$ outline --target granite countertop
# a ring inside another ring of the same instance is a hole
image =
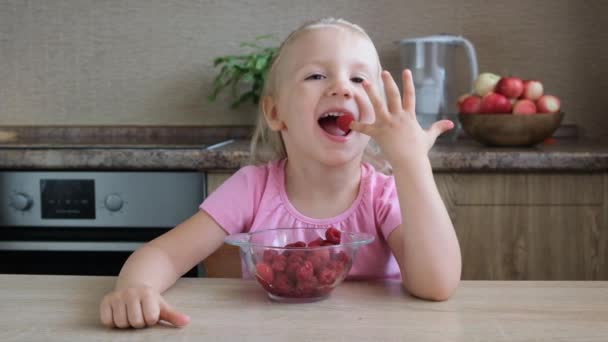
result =
[[[0,126],[0,169],[91,170],[233,170],[248,163],[249,155],[248,137],[251,131],[251,127],[139,127],[22,127]],[[429,154],[435,172],[462,171],[500,172],[505,171],[554,171],[599,172],[608,170],[608,142],[565,138],[558,138],[550,144],[541,144],[534,147],[518,148],[487,147],[469,139],[459,139],[454,142],[438,141]]]

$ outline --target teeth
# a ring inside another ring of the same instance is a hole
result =
[[[323,118],[331,116],[334,117],[338,117],[344,115],[344,113],[340,112],[329,112],[324,114],[320,117]]]

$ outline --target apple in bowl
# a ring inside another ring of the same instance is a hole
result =
[[[528,80],[515,76],[509,76],[503,77],[493,73],[481,73],[475,81],[472,93],[461,96],[458,101],[459,115],[459,120],[464,131],[470,136],[483,144],[497,146],[529,146],[537,144],[550,137],[560,125],[564,115],[561,111],[561,101],[557,96],[545,93],[543,83],[537,80]]]

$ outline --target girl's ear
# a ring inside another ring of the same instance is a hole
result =
[[[286,127],[283,121],[279,117],[277,109],[275,99],[271,96],[267,95],[262,98],[262,108],[264,115],[266,121],[270,129],[274,131],[278,131],[282,130]]]

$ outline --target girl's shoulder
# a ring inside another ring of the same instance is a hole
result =
[[[363,163],[362,182],[362,189],[364,193],[371,197],[373,203],[380,199],[388,199],[396,196],[396,187],[394,177],[393,175],[386,174],[375,169],[373,165],[367,163]]]
[[[372,164],[363,162],[362,165],[362,181],[372,182],[377,185],[380,184],[390,184],[390,183],[394,184],[394,177],[392,174],[388,174],[378,171]]]
[[[237,182],[241,181],[250,185],[248,186],[258,186],[265,187],[268,183],[280,178],[281,174],[283,171],[282,167],[284,160],[275,160],[260,164],[252,164],[241,167],[231,178]]]
[[[237,172],[237,174],[256,176],[265,178],[269,175],[278,173],[282,171],[282,164],[285,160],[275,160],[260,164],[252,164],[241,167]]]

